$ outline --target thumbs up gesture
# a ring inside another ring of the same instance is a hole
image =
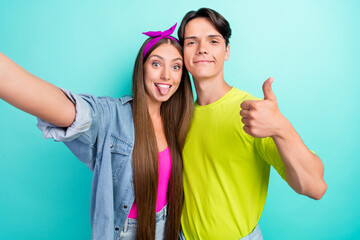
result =
[[[272,137],[278,135],[286,119],[281,113],[278,107],[276,97],[272,90],[271,85],[274,80],[271,76],[264,82],[263,86],[264,100],[246,100],[241,103],[241,109],[240,114],[242,118],[241,120],[244,125],[243,130],[248,134],[254,137],[259,138]]]

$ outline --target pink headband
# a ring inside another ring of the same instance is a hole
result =
[[[171,28],[162,32],[160,31],[153,31],[145,32],[141,33],[144,34],[155,39],[150,40],[145,47],[143,55],[143,57],[144,59],[146,55],[150,48],[160,40],[160,39],[165,38],[174,39],[172,40],[178,41],[178,40],[171,36],[170,36],[174,31],[176,27],[177,23],[171,27]]]

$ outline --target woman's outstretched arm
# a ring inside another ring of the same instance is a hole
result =
[[[60,127],[69,127],[74,122],[76,113],[75,106],[59,88],[33,75],[25,70],[3,54],[0,52],[0,98],[14,106],[24,111],[40,118],[50,123]]]

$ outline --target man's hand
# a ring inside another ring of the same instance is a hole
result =
[[[240,114],[242,118],[241,120],[245,126],[243,128],[246,133],[252,136],[257,138],[274,137],[280,135],[282,126],[286,125],[286,119],[281,113],[278,107],[277,102],[275,95],[272,90],[271,85],[274,79],[271,77],[264,82],[263,86],[264,100],[246,100],[241,103],[241,109]]]
[[[242,102],[240,114],[244,125],[243,130],[250,135],[257,138],[272,137],[284,164],[287,183],[298,193],[302,194],[317,200],[322,198],[327,188],[327,186],[323,178],[324,174],[324,167],[320,158],[314,154],[307,148],[298,134],[291,124],[281,113],[278,107],[276,98],[271,88],[273,78],[269,78],[263,83],[264,100],[247,100]]]

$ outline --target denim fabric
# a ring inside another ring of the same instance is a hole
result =
[[[251,233],[244,237],[239,239],[240,240],[263,240],[263,238],[259,225],[257,225],[253,231]],[[186,239],[183,233],[182,228],[180,229],[179,240],[186,240]]]
[[[240,239],[241,240],[263,240],[263,238],[259,225],[257,225],[253,231],[248,235]]]
[[[165,230],[167,217],[168,205],[166,204],[160,211],[156,213],[156,223],[155,236],[155,240],[160,240],[164,239]],[[119,240],[135,240],[136,238],[137,220],[135,219],[128,218],[125,222],[125,223],[118,239]]]
[[[93,173],[93,179],[91,197],[91,239],[100,240],[109,240],[118,239],[122,228],[126,220],[134,200],[134,194],[132,168],[132,152],[134,144],[134,130],[132,112],[132,99],[129,95],[118,99],[107,97],[97,97],[87,94],[75,94],[67,90],[61,89],[76,106],[76,118],[74,122],[70,127],[66,128],[57,127],[40,119],[37,125],[43,132],[44,138],[52,138],[56,141],[63,141],[78,159],[86,164]]]

